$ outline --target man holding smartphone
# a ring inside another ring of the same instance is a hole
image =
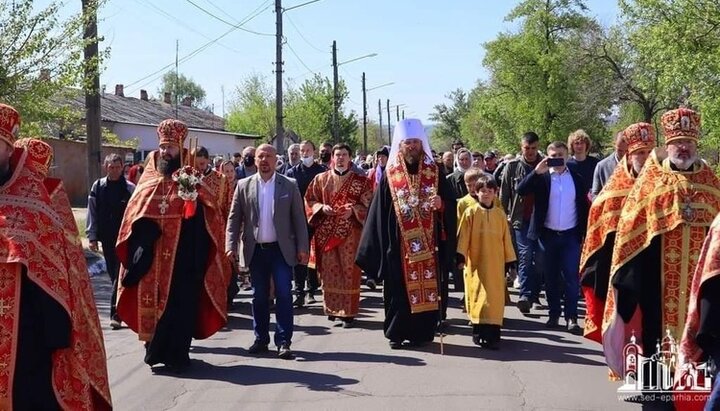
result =
[[[579,291],[578,273],[582,239],[586,230],[589,205],[582,178],[567,167],[568,149],[565,143],[557,141],[550,144],[547,149],[547,157],[538,163],[533,172],[529,173],[518,185],[519,195],[535,194],[535,206],[527,236],[532,239],[538,239],[545,252],[545,281],[549,312],[548,328],[558,328],[561,311],[561,297],[564,290],[565,303],[564,312],[568,331],[578,334],[582,332],[577,320],[577,306]]]

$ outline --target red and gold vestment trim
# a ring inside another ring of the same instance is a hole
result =
[[[583,246],[580,265],[580,273],[582,274],[589,259],[603,247],[609,235],[616,231],[624,203],[634,183],[635,179],[629,170],[625,156],[618,165],[597,198],[593,202],[589,213],[587,234]],[[597,342],[601,342],[601,330],[605,301],[595,295],[594,290],[588,287],[582,287],[586,300],[586,312],[584,333],[585,337]]]
[[[404,277],[407,290],[411,313],[417,313],[438,310],[439,297],[437,275],[437,257],[435,237],[436,216],[430,200],[438,193],[438,171],[435,163],[420,161],[417,175],[409,175],[402,154],[398,154],[401,158],[386,170],[391,195],[401,234],[400,250]]]
[[[118,301],[118,314],[139,337],[143,341],[151,341],[157,322],[161,318],[168,300],[183,214],[184,201],[178,196],[177,183],[173,182],[170,177],[166,177],[156,168],[156,160],[159,153],[155,151],[150,154],[147,166],[130,199],[123,219],[116,247],[118,256],[121,263],[120,279],[124,278],[129,257],[128,248],[133,223],[142,218],[152,219],[160,228],[162,234],[155,244],[155,255],[150,269],[137,286],[125,287],[119,284]],[[200,185],[198,200],[203,204],[206,229],[211,238],[210,253],[204,279],[203,291],[200,295],[199,312],[194,337],[202,340],[212,335],[225,325],[227,320],[227,287],[230,277],[230,263],[219,250],[223,250],[225,226],[225,222],[215,196],[209,192],[206,186]]]
[[[63,409],[112,409],[103,339],[82,249],[79,242],[79,235],[65,190],[59,180],[46,178],[46,166],[43,159],[33,160],[32,151],[18,146],[11,159],[12,177],[0,190],[0,324],[0,409],[12,408],[12,382],[16,358],[17,330],[19,319],[21,272],[24,265],[28,277],[64,309],[71,321],[70,347],[53,351],[52,382],[58,402]]]

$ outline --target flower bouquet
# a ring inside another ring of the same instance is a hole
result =
[[[203,174],[198,170],[190,166],[184,166],[173,173],[172,180],[178,183],[178,196],[184,200],[183,215],[183,219],[189,219],[195,215],[198,195],[198,187],[203,178]]]

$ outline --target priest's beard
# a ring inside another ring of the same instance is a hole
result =
[[[403,152],[403,157],[407,164],[413,165],[419,163],[420,159],[420,154],[421,152],[417,150],[410,149]]]
[[[169,177],[174,172],[180,168],[180,157],[179,155],[175,157],[161,157],[158,162],[158,170],[164,175]]]
[[[681,158],[678,156],[674,157],[670,155],[670,160],[677,169],[683,171],[689,170],[697,160],[699,156],[694,155],[687,158]]]

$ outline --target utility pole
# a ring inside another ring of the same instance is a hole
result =
[[[392,141],[391,130],[390,110],[390,101],[388,98],[386,102],[387,112],[387,116],[388,122],[387,126],[388,130],[388,137],[389,141]]]
[[[279,153],[284,151],[283,97],[283,71],[282,50],[283,39],[282,0],[275,0],[276,28],[276,60],[275,64],[276,84],[276,132],[275,147]]]
[[[403,109],[402,111],[402,118],[404,121],[405,117],[405,113]]]
[[[178,93],[179,81],[179,40],[176,39],[176,51],[175,72],[174,93],[175,99],[174,97],[175,109],[175,119],[178,119],[178,115],[179,107],[178,109],[179,99]]]
[[[382,112],[382,108],[381,99],[378,99],[378,107],[379,121],[379,125],[380,141],[384,140],[383,139],[382,137],[383,131],[383,123],[382,119],[383,117]]]
[[[365,71],[362,74],[362,81],[363,103],[363,146],[366,156],[368,152],[367,141],[367,112],[366,89],[366,80]]]
[[[400,111],[399,106],[400,105],[396,106],[396,121],[399,122],[400,120]]]
[[[84,50],[84,71],[86,88],[85,95],[85,101],[87,160],[88,188],[101,176],[101,107],[99,71],[100,62],[97,29],[97,12],[98,4],[97,0],[82,0],[82,7],[84,22],[83,38],[85,43]]]
[[[332,48],[333,79],[333,105],[332,128],[332,133],[335,144],[339,143],[338,120],[339,103],[338,86],[338,75],[337,52],[336,41],[333,41]]]

